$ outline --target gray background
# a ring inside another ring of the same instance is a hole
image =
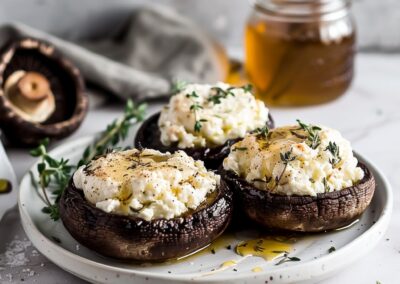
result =
[[[224,43],[227,47],[237,49],[242,46],[242,37],[243,27],[250,10],[249,1],[243,0],[112,0],[0,0],[0,23],[12,21],[20,21],[34,27],[42,29],[67,39],[80,39],[84,38],[102,36],[116,28],[128,17],[134,7],[141,4],[152,5],[159,3],[174,7],[184,14],[198,22],[201,26]],[[358,41],[359,49],[363,51],[378,51],[393,52],[400,51],[400,0],[359,0],[353,2],[353,9],[358,28]]]

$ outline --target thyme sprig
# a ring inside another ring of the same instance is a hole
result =
[[[59,208],[58,203],[62,193],[68,182],[70,178],[73,166],[68,164],[70,160],[61,158],[60,160],[55,159],[50,156],[47,151],[47,147],[50,139],[45,139],[40,142],[38,147],[30,151],[30,154],[34,157],[40,158],[40,161],[37,166],[38,175],[38,179],[37,183],[42,191],[46,205],[41,211],[51,216],[49,217],[55,221],[59,220]],[[54,184],[57,189],[52,192],[56,197],[55,201],[56,202],[52,203],[47,193],[47,188],[49,187],[50,183]]]
[[[257,136],[257,138],[267,138],[269,133],[269,129],[267,125],[265,125],[265,126],[261,128],[257,128],[256,130]]]
[[[195,118],[194,131],[199,133],[202,127],[202,126],[201,122],[205,122],[208,120],[203,119],[199,119],[198,116],[198,110],[203,109],[203,107],[197,103],[193,103],[195,104],[191,105],[190,109],[194,114]]]
[[[283,255],[281,260],[275,264],[276,266],[279,265],[284,264],[282,263],[297,261],[301,261],[301,259],[297,257],[290,257],[288,253],[286,251]]]
[[[111,147],[112,148],[118,143],[126,138],[129,130],[132,125],[143,120],[145,115],[146,109],[147,108],[146,104],[135,105],[132,100],[128,100],[126,104],[123,116],[115,120],[110,124],[106,128],[96,140],[90,145],[84,151],[82,159],[78,163],[78,167],[82,165],[86,164],[92,160],[96,156],[104,154],[107,149]]]
[[[171,94],[174,95],[175,95],[179,93],[185,89],[188,84],[186,81],[180,80],[179,79],[174,82],[173,83],[171,87]]]
[[[304,130],[307,134],[307,144],[313,149],[315,149],[320,145],[321,141],[318,133],[321,129],[320,127],[313,125],[308,125],[302,122],[298,119],[296,120],[301,128],[298,128]]]
[[[85,150],[82,158],[77,165],[73,165],[69,164],[69,160],[64,158],[56,159],[48,154],[47,147],[50,139],[45,139],[41,141],[38,147],[29,152],[34,157],[38,157],[40,160],[37,166],[38,175],[36,178],[31,171],[32,184],[42,191],[46,206],[41,211],[50,215],[51,220],[57,221],[60,217],[59,212],[59,200],[70,179],[72,174],[72,170],[82,165],[86,164],[96,156],[104,154],[109,148],[114,146],[120,141],[126,138],[130,127],[135,123],[143,120],[146,108],[144,104],[135,106],[131,100],[128,100],[122,117],[117,119],[107,126],[106,130],[102,132],[100,136],[90,145]],[[52,203],[47,192],[51,192],[55,197],[55,201]]]
[[[214,104],[220,104],[222,99],[224,99],[228,97],[230,95],[234,97],[236,95],[231,91],[236,87],[230,87],[225,90],[219,87],[214,87],[210,89],[215,92],[215,94],[208,97],[208,101],[213,103]]]
[[[235,95],[232,91],[232,90],[237,89],[243,89],[244,92],[252,92],[252,91],[253,88],[251,84],[246,84],[246,85],[239,87],[233,87],[235,86],[230,87],[225,90],[219,87],[214,87],[210,89],[216,94],[214,94],[208,97],[208,101],[213,103],[214,104],[220,104],[222,99],[226,99],[229,96],[235,97]]]
[[[325,149],[325,151],[329,151],[331,154],[332,155],[332,159],[329,159],[329,161],[334,168],[341,160],[340,153],[340,152],[339,148],[335,142],[331,142],[331,140],[328,145]]]
[[[330,185],[329,187],[328,182],[325,176],[324,178],[323,176],[322,180],[323,186],[324,184],[324,189],[325,193],[330,192],[331,190]]]
[[[247,84],[241,87],[245,92],[252,92],[253,88],[252,84]]]
[[[282,162],[284,165],[284,167],[280,175],[275,177],[275,185],[273,189],[274,190],[277,188],[287,168],[288,164],[296,159],[296,156],[292,156],[293,149],[291,148],[290,150],[284,153],[280,153],[280,158]]]
[[[193,112],[195,120],[194,127],[194,132],[200,132],[200,131],[202,127],[202,122],[206,122],[208,120],[204,119],[199,119],[198,115],[198,111],[203,108],[195,99],[199,97],[197,93],[194,91],[191,92],[193,93],[186,94],[186,97],[192,100],[192,104],[190,107],[190,111]]]

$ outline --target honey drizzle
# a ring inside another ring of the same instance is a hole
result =
[[[1,177],[0,182],[0,194],[7,193],[11,192],[12,188],[12,186],[11,182],[6,179],[2,179]]]
[[[282,256],[286,253],[290,253],[293,249],[293,245],[297,240],[292,238],[278,237],[267,237],[265,238],[259,238],[246,241],[242,242],[237,245],[235,250],[238,255],[245,256],[252,256],[264,258],[267,261],[271,261],[276,259]]]

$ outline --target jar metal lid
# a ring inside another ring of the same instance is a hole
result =
[[[256,9],[260,11],[266,16],[274,18],[276,20],[285,20],[305,22],[320,20],[325,21],[337,20],[348,15],[350,8],[350,0],[248,0]]]

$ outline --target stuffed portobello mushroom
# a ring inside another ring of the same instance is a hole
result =
[[[66,228],[76,240],[85,246],[103,255],[120,259],[144,261],[161,261],[185,256],[206,246],[219,236],[226,229],[232,214],[232,196],[226,185],[220,176],[206,169],[202,161],[196,161],[182,151],[171,154],[148,149],[123,151],[109,153],[92,161],[88,165],[80,167],[74,174],[60,201],[60,212],[62,221]]]
[[[252,132],[257,129],[267,127],[272,128],[274,124],[268,109],[262,101],[258,100],[253,96],[250,86],[234,87],[224,83],[217,83],[216,85],[194,84],[188,84],[171,97],[169,103],[158,113],[152,116],[142,124],[135,139],[135,147],[151,148],[159,150],[173,152],[181,149],[194,158],[203,160],[207,168],[218,168],[229,152],[230,146],[248,133]]]
[[[342,137],[338,131],[323,126],[307,125],[298,120],[298,125],[280,127],[261,133],[248,135],[242,140],[232,146],[230,154],[224,161],[221,171],[222,175],[234,190],[240,200],[241,208],[249,218],[266,228],[291,231],[314,232],[329,230],[345,226],[351,223],[361,215],[370,203],[374,193],[375,185],[374,177],[367,167],[361,163],[354,157],[350,143]]]

